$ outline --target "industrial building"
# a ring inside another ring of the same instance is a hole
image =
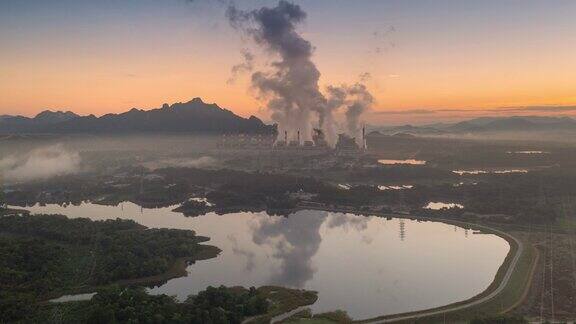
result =
[[[249,135],[243,134],[223,135],[220,140],[218,147],[222,149],[255,149],[281,151],[295,152],[302,151],[329,151],[333,150],[337,155],[344,155],[346,156],[359,154],[366,149],[366,144],[365,131],[363,127],[361,144],[358,144],[357,139],[346,134],[339,134],[334,149],[330,146],[323,131],[318,128],[314,128],[311,135],[312,140],[302,141],[300,130],[296,132],[290,140],[289,131],[284,131],[282,136],[268,135]]]

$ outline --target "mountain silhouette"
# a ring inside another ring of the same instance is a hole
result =
[[[276,125],[265,125],[261,120],[256,117],[243,118],[226,109],[222,108],[215,104],[204,103],[200,98],[195,98],[187,103],[164,104],[160,109],[144,110],[134,108],[129,111],[118,114],[108,114],[98,117],[93,115],[85,116],[79,116],[71,112],[59,112],[45,111],[32,118],[17,116],[4,116],[0,120],[0,133],[44,133],[57,134],[90,133],[113,134],[144,133],[175,133],[218,134],[240,133],[251,134],[276,134]]]

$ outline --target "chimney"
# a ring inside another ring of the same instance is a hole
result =
[[[362,147],[363,149],[367,149],[367,145],[365,131],[365,124],[362,129]]]
[[[287,145],[288,143],[288,139],[287,141],[288,134],[287,136],[287,131],[284,132],[284,138]]]
[[[297,136],[297,140],[299,146],[300,144],[300,132],[298,129]]]

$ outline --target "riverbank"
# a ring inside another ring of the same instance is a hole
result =
[[[187,269],[189,265],[199,261],[211,259],[216,257],[222,252],[218,247],[207,245],[201,245],[198,252],[193,256],[178,258],[173,264],[168,271],[158,275],[133,279],[119,280],[113,284],[124,286],[139,285],[151,285],[161,283],[176,278],[187,276]]]

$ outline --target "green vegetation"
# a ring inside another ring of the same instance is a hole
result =
[[[576,196],[576,174],[565,168],[557,167],[532,171],[525,174],[484,174],[459,176],[446,169],[431,165],[427,166],[377,166],[372,168],[330,169],[334,172],[346,175],[342,181],[354,184],[348,191],[334,185],[335,179],[321,170],[318,175],[306,176],[268,172],[250,172],[226,169],[214,170],[187,168],[168,168],[151,171],[138,167],[125,167],[120,174],[100,176],[74,175],[47,180],[42,183],[21,184],[15,189],[6,194],[6,199],[12,206],[38,203],[79,203],[86,200],[107,204],[115,204],[121,201],[131,201],[146,207],[170,206],[179,203],[183,203],[177,210],[191,216],[201,215],[207,212],[227,213],[237,211],[267,211],[277,214],[286,214],[294,211],[303,200],[291,193],[302,192],[309,196],[308,200],[328,206],[343,206],[368,211],[370,207],[378,206],[378,210],[410,210],[419,216],[450,218],[473,221],[479,215],[484,219],[490,216],[492,221],[521,224],[531,223],[550,223],[558,219],[560,202],[563,198]],[[440,211],[421,210],[429,201],[445,201],[463,204],[465,208],[460,210]],[[409,190],[378,190],[377,185],[390,183],[409,184],[415,186]],[[207,197],[211,205],[187,200],[195,196]],[[464,184],[455,186],[459,181]]]
[[[3,215],[7,209],[7,205],[5,199],[4,191],[2,186],[0,184],[0,215]]]
[[[306,306],[315,303],[318,297],[316,292],[272,286],[265,286],[258,289],[266,299],[270,300],[271,302],[269,310],[265,315],[255,318],[251,323],[269,323],[272,318],[290,311],[302,306]]]
[[[191,323],[236,324],[248,320],[252,323],[268,323],[273,316],[313,303],[316,299],[316,293],[307,291],[268,286],[258,288],[226,287],[210,287],[194,296],[190,296],[185,302],[178,302],[174,298],[164,295],[149,295],[141,288],[121,288],[117,286],[113,286],[101,290],[89,301],[59,303],[47,303],[42,305],[24,320],[30,322],[61,323]]]
[[[242,288],[210,287],[194,296],[190,296],[185,302],[181,303],[166,295],[149,295],[141,288],[121,288],[116,286],[101,290],[89,301],[61,303],[52,303],[41,306],[37,312],[26,320],[53,323],[57,322],[72,323],[189,323],[229,323],[233,324],[240,323],[247,317],[265,314],[270,306],[264,295],[254,288],[246,289]]]
[[[175,212],[179,212],[184,214],[186,216],[192,217],[202,215],[209,211],[209,209],[207,203],[202,201],[187,200],[178,207],[179,208],[174,209]]]
[[[342,323],[352,323],[353,321],[348,315],[345,311],[339,310],[336,311],[318,314],[313,314],[308,310],[304,310],[288,319],[285,323],[294,324],[319,324]]]
[[[93,323],[235,323],[241,323],[245,317],[263,314],[268,310],[268,301],[253,288],[249,289],[233,289],[222,287],[217,288],[209,287],[195,296],[191,296],[185,303],[179,303],[166,295],[152,296],[140,289],[124,289],[114,288],[98,293],[88,305],[86,323]],[[85,322],[82,320],[74,322]]]
[[[39,301],[65,292],[86,290],[123,280],[127,283],[132,279],[140,279],[144,277],[159,280],[181,257],[192,261],[216,256],[219,252],[218,248],[198,244],[208,239],[196,235],[191,231],[159,229],[148,229],[132,221],[114,220],[93,222],[87,219],[69,219],[63,216],[50,215],[38,216],[7,216],[0,218],[0,322],[17,320],[34,309]]]

